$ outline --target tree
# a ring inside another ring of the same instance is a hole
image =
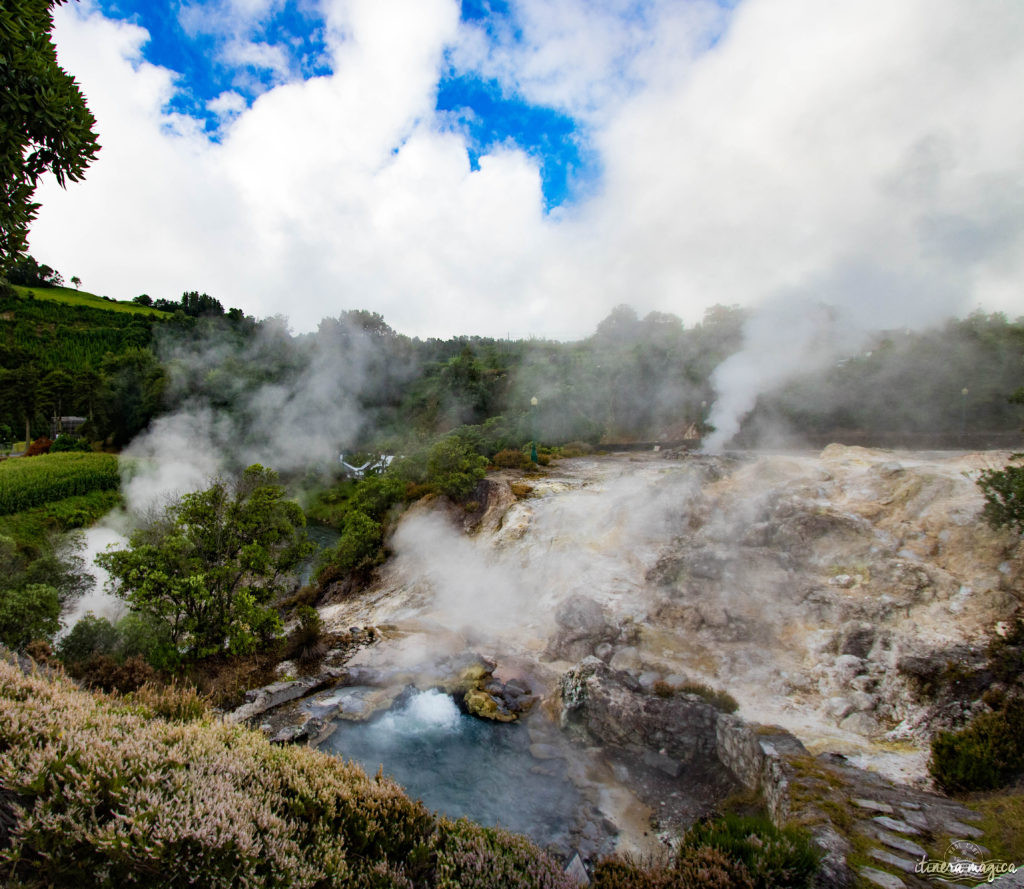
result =
[[[154,521],[130,535],[129,549],[100,554],[96,561],[110,573],[114,590],[138,613],[167,621],[171,643],[191,661],[224,651],[225,647],[233,654],[247,653],[281,632],[280,618],[270,603],[285,590],[285,576],[314,550],[303,532],[305,520],[299,505],[286,499],[274,471],[253,464],[234,483],[218,480],[210,488],[183,496]]]
[[[58,65],[51,33],[53,25],[52,9],[66,0],[6,0],[0,8],[0,274],[4,274],[24,249],[29,226],[40,205],[31,201],[42,174],[49,170],[63,188],[68,181],[79,181],[99,150],[94,119],[75,80]]]
[[[74,285],[76,289],[79,289],[82,282],[80,278],[76,274],[70,278],[70,282]]]

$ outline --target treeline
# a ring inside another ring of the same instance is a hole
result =
[[[258,322],[201,291],[189,291],[176,301],[138,296],[134,302],[161,310],[161,315],[128,314],[21,297],[7,287],[0,294],[0,438],[49,435],[51,416],[87,417],[82,436],[115,447],[124,446],[159,414],[196,400],[233,417],[242,436],[267,436],[269,427],[286,421],[268,412],[262,393],[274,388],[293,393],[296,401],[321,399],[296,422],[295,435],[343,400],[356,402],[359,430],[338,446],[345,449],[407,450],[463,426],[500,425],[512,445],[535,439],[553,445],[574,441],[680,440],[687,431],[702,430],[715,396],[713,369],[742,346],[746,311],[735,307],[712,306],[698,324],[688,327],[675,315],[653,312],[642,318],[628,306],[617,307],[588,338],[574,342],[459,337],[421,340],[397,333],[376,313],[352,310],[322,321],[315,333],[292,335],[277,317]],[[1024,320],[978,313],[930,330],[879,333],[858,355],[794,380],[779,391],[763,395],[744,427],[745,443],[756,444],[758,430],[779,429],[818,435],[905,433],[939,434],[970,430],[1016,432],[1024,421],[1021,407],[1007,401],[1024,379]]]

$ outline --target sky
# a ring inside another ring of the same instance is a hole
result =
[[[80,83],[97,121],[102,150],[83,181],[63,191],[50,181],[36,193],[43,206],[29,238],[32,255],[97,293],[125,300],[142,293],[169,299],[197,289],[258,317],[285,315],[296,333],[349,309],[375,310],[402,333],[424,337],[459,334],[570,339],[586,336],[617,304],[676,314],[693,325],[710,305],[836,305],[877,326],[922,324],[979,309],[1024,315],[1024,5],[1017,0],[863,0],[851,4],[808,0],[380,0],[81,0],[56,8],[55,36],[60,62]]]

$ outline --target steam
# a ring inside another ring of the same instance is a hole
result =
[[[456,633],[449,645],[480,646],[491,651],[503,649],[513,641],[547,640],[559,604],[578,594],[618,608],[635,609],[637,619],[644,614],[642,579],[664,541],[681,532],[687,517],[687,505],[700,490],[697,476],[648,467],[594,464],[593,472],[601,477],[600,484],[581,486],[571,480],[556,483],[555,490],[569,489],[535,509],[529,500],[512,504],[496,533],[471,537],[435,512],[425,510],[405,516],[391,540],[397,575],[411,585],[424,585],[429,593],[429,618],[432,624]],[[451,653],[435,650],[435,656]]]
[[[339,444],[356,441],[372,422],[361,407],[361,398],[407,369],[381,366],[383,357],[376,336],[345,318],[324,320],[317,333],[293,339],[280,319],[265,321],[252,337],[238,339],[230,329],[214,328],[197,338],[181,342],[168,337],[159,347],[160,357],[170,367],[170,397],[180,405],[176,412],[160,417],[126,449],[125,499],[129,511],[137,516],[173,495],[199,489],[212,477],[257,463],[286,472],[332,468],[337,460]]]

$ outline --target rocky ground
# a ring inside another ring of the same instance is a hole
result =
[[[744,721],[777,727],[763,732],[799,739],[800,755],[847,780],[855,773],[880,785],[851,787],[847,795],[866,802],[845,807],[851,824],[905,839],[915,847],[901,850],[879,834],[876,853],[855,844],[853,861],[914,886],[903,865],[922,844],[913,830],[936,842],[949,825],[970,827],[962,810],[923,827],[915,822],[946,810],[916,797],[927,792],[926,745],[936,728],[960,724],[984,704],[950,692],[956,676],[981,660],[985,642],[1019,609],[1024,582],[1024,551],[1017,536],[991,530],[980,518],[982,499],[974,481],[980,470],[1005,464],[1008,453],[926,454],[831,446],[817,454],[705,456],[647,453],[560,461],[538,478],[500,472],[484,482],[472,513],[439,502],[419,504],[403,518],[390,544],[394,554],[371,589],[321,610],[331,629],[377,627],[380,638],[348,659],[349,684],[364,688],[432,687],[450,681],[466,652],[493,660],[495,682],[522,684],[542,699],[530,722],[541,768],[560,760],[588,790],[594,851],[617,832],[621,847],[648,852],[664,828],[677,829],[737,787],[728,774],[674,748],[681,730],[706,711],[684,693],[699,683],[732,693]],[[603,665],[625,690],[615,705],[594,718],[566,717],[564,678],[588,657]],[[394,696],[352,692],[321,718],[362,717]],[[644,714],[650,708],[669,714],[682,707],[687,714],[646,735]],[[561,721],[575,733],[575,754],[548,743]]]

